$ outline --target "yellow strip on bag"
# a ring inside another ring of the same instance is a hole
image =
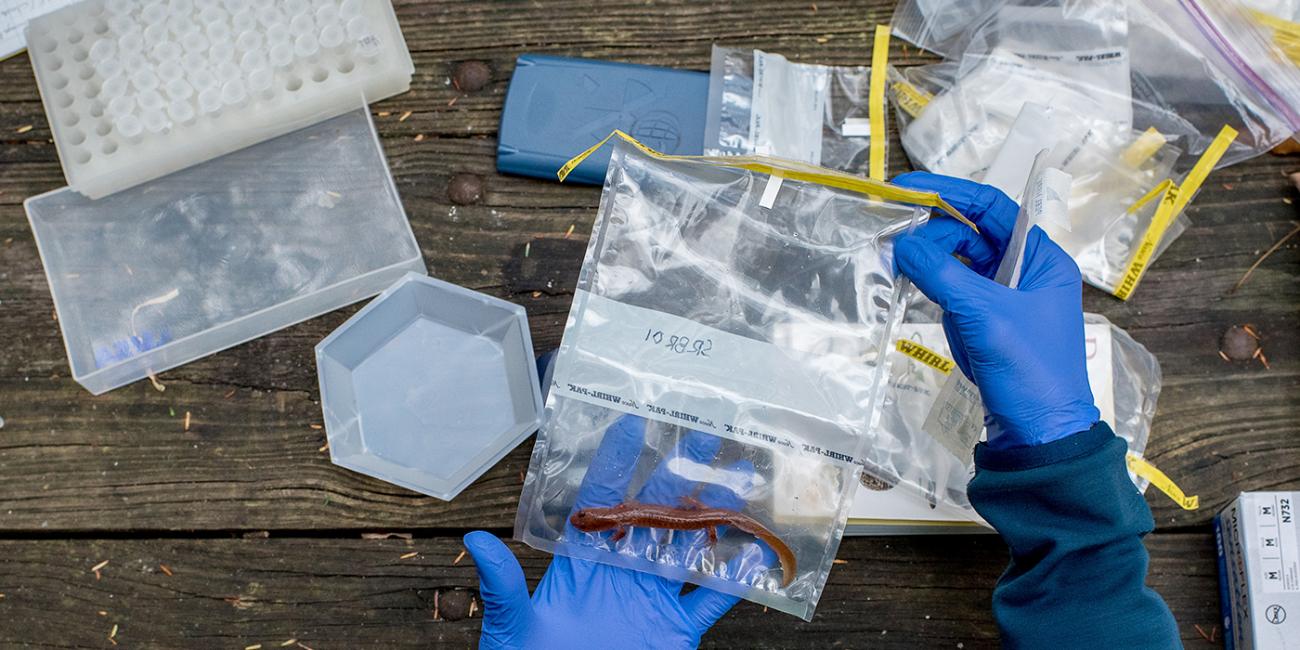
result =
[[[935,193],[908,189],[881,181],[865,178],[796,161],[757,156],[721,156],[667,155],[651,149],[621,130],[614,130],[609,135],[565,163],[557,172],[558,180],[563,181],[575,167],[615,136],[635,147],[646,155],[659,160],[695,162],[722,167],[736,168],[771,175],[776,175],[789,180],[809,182],[886,199],[897,202],[938,209],[979,233],[977,226]]]
[[[898,80],[891,83],[891,87],[900,108],[914,118],[920,115],[925,109],[934,96],[904,80]]]
[[[955,366],[955,362],[919,343],[905,339],[897,339],[896,344],[896,349],[903,354],[946,375],[950,374]]]
[[[1164,234],[1177,216],[1182,212],[1239,133],[1229,126],[1225,125],[1185,178],[1180,186],[1166,180],[1131,206],[1129,212],[1134,213],[1158,195],[1163,194],[1163,198],[1133,255],[1121,280],[1112,294],[1122,300],[1127,300],[1141,279]]]
[[[1167,143],[1166,137],[1153,127],[1150,127],[1129,146],[1121,156],[1123,162],[1133,168],[1138,168],[1148,160]]]
[[[1145,479],[1185,510],[1196,510],[1199,506],[1199,497],[1195,495],[1187,496],[1173,480],[1149,462],[1131,452],[1126,455],[1126,463],[1129,470],[1138,476]]]
[[[870,124],[869,157],[869,178],[879,181],[885,180],[886,168],[886,131],[885,90],[888,73],[887,66],[890,41],[890,27],[886,25],[877,25],[874,40],[869,87],[868,109]]]

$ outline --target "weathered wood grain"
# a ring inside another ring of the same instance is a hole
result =
[[[116,640],[125,648],[243,648],[256,643],[269,650],[293,638],[312,649],[469,647],[476,641],[482,613],[472,561],[454,537],[380,540],[281,538],[266,539],[2,541],[0,551],[0,647],[106,648],[113,625],[118,626]],[[996,647],[997,632],[989,615],[991,589],[1006,559],[999,541],[991,536],[857,539],[846,541],[814,620],[808,623],[743,602],[705,637],[704,648],[872,647],[877,648],[945,647],[966,649]],[[1202,646],[1195,624],[1210,632],[1218,617],[1213,541],[1208,534],[1167,534],[1149,540],[1153,560],[1149,583],[1168,599],[1188,647]],[[549,557],[514,544],[532,586],[540,578]],[[89,570],[107,559],[98,578]]]

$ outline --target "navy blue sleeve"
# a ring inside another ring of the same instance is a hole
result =
[[[968,488],[972,505],[998,532],[1010,549],[1011,563],[999,581],[993,595],[993,608],[1005,648],[1182,648],[1174,618],[1160,596],[1144,584],[1149,558],[1141,539],[1155,527],[1147,503],[1129,479],[1125,463],[1126,444],[1103,422],[1091,429],[1045,445],[998,450],[981,443],[975,450],[976,472]]]

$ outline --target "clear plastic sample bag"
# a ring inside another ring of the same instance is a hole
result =
[[[714,45],[713,49],[705,134],[705,153],[712,155],[765,155],[799,161],[856,174],[866,174],[869,162],[870,122],[868,103],[870,68],[861,66],[831,66],[790,62],[783,56],[756,50],[725,48]]]
[[[936,196],[785,161],[756,157],[668,158],[616,140],[595,226],[555,365],[544,418],[523,490],[515,536],[541,550],[640,570],[725,591],[808,620],[820,596],[843,530],[861,459],[878,473],[893,474],[910,461],[909,449],[879,439],[876,427],[888,348],[911,286],[892,272],[892,238],[925,220],[929,212],[913,204],[947,207]]]

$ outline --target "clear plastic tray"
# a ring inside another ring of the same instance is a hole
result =
[[[74,379],[96,395],[373,295],[409,271],[426,271],[367,110],[363,107],[340,116],[95,201],[67,188],[30,198],[24,203],[49,280]]]
[[[337,465],[449,501],[540,426],[542,407],[540,388],[525,310],[521,306],[412,272],[365,307],[318,344],[316,350],[323,413],[332,461]]]

